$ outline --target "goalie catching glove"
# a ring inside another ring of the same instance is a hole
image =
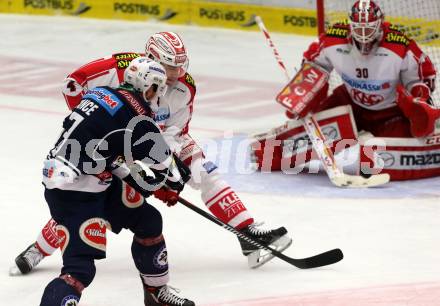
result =
[[[429,88],[424,84],[417,84],[412,87],[410,94],[401,84],[397,88],[397,103],[399,107],[410,122],[411,134],[415,137],[419,138],[431,135],[435,132],[436,123],[440,118],[440,109],[436,109],[427,102],[429,99]]]

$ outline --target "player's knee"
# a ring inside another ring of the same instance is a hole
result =
[[[203,189],[207,186],[210,187],[213,185],[215,185],[218,180],[221,180],[217,165],[209,160],[203,159],[199,159],[191,164],[191,175],[192,175],[191,179],[188,183],[191,187],[197,190]]]
[[[96,273],[96,269],[93,258],[87,259],[79,259],[75,258],[66,262],[64,262],[64,266],[62,270],[63,275],[69,275],[75,280],[79,282],[85,288],[89,286],[92,282]]]
[[[167,251],[165,241],[162,233],[161,235],[154,237],[141,238],[136,236],[134,237],[131,249],[133,259],[136,267],[140,273],[145,275],[142,276],[145,283],[150,284],[161,280],[161,279],[166,281],[168,277],[168,270]],[[153,278],[153,282],[147,279],[144,278]]]
[[[140,207],[138,216],[137,221],[130,229],[135,235],[135,236],[140,238],[157,237],[162,234],[162,230],[163,224],[162,217],[159,211],[156,208],[146,203]]]
[[[69,284],[63,279],[59,277],[51,281],[46,287],[43,294],[41,301],[40,306],[51,306],[55,305],[68,306],[73,306],[78,305],[81,296],[81,292],[80,292],[73,286]]]

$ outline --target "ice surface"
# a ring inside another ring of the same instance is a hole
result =
[[[285,225],[295,241],[286,254],[293,257],[307,256],[337,247],[344,251],[346,257],[340,264],[313,270],[299,270],[276,259],[257,270],[248,270],[245,258],[241,256],[237,238],[182,206],[167,208],[163,204],[152,201],[163,212],[171,271],[171,284],[181,289],[183,295],[193,298],[200,305],[222,306],[281,305],[370,305],[403,306],[440,305],[440,247],[438,241],[440,230],[440,182],[438,178],[390,185],[372,190],[344,190],[333,187],[323,174],[285,175],[281,173],[263,174],[259,173],[241,174],[246,168],[245,155],[236,153],[236,148],[248,134],[264,131],[284,122],[282,109],[273,102],[273,96],[283,85],[284,80],[261,34],[213,29],[138,22],[116,22],[66,18],[33,17],[0,15],[2,41],[0,45],[0,124],[2,141],[0,159],[3,174],[0,178],[1,223],[3,230],[0,240],[1,249],[0,300],[2,305],[37,305],[46,284],[59,273],[61,258],[59,252],[42,262],[35,272],[25,277],[8,277],[7,271],[15,256],[32,242],[49,217],[40,182],[42,161],[57,136],[67,110],[58,88],[62,78],[74,68],[90,60],[119,51],[142,51],[146,37],[157,31],[173,30],[182,34],[191,55],[190,70],[198,85],[197,99],[191,128],[193,137],[204,143],[219,143],[219,137],[226,135],[232,146],[217,145],[222,151],[209,153],[221,166],[226,178],[235,188],[254,217],[274,226]],[[81,302],[83,306],[142,305],[142,290],[130,254],[131,233],[125,232],[117,236],[110,233],[107,259],[97,262],[98,272],[93,284],[85,291]],[[302,51],[313,38],[273,34],[273,38],[290,69],[299,63]],[[183,193],[186,198],[201,205],[198,192],[188,189]]]

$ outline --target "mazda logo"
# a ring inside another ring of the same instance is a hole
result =
[[[394,165],[395,163],[395,157],[390,153],[384,152],[380,152],[379,154],[378,152],[378,156],[383,162],[383,164],[384,168],[388,168]]]
[[[337,139],[338,135],[338,131],[335,127],[331,126],[325,126],[327,127],[323,127],[322,130],[323,133],[326,137],[326,139]]]

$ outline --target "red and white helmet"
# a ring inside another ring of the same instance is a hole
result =
[[[185,74],[189,64],[189,60],[188,58],[186,49],[182,40],[179,35],[173,32],[158,32],[160,33],[153,34],[148,40],[146,44],[146,51],[145,49],[146,56],[162,64],[174,67],[180,67],[180,76],[183,76]]]
[[[131,85],[135,90],[141,93],[143,97],[146,101],[150,101],[157,96],[162,96],[166,93],[167,87],[166,83],[167,79],[166,73],[164,67],[160,64],[146,57],[139,57],[132,60],[129,65],[126,69],[124,73],[124,82]],[[156,94],[148,100],[147,98],[147,92],[152,86]]]
[[[372,50],[374,43],[382,36],[382,25],[384,20],[384,16],[379,6],[373,0],[360,0],[355,2],[355,3],[352,7],[350,15],[350,21],[351,35],[354,42],[362,54],[367,55]]]

